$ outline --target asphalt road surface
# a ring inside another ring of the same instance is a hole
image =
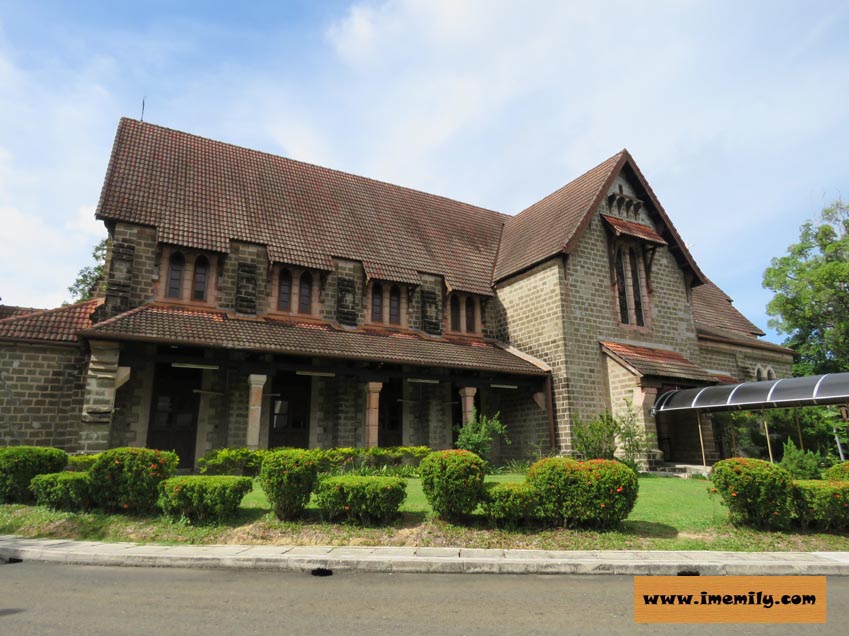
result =
[[[849,634],[849,577],[828,578],[828,622],[824,625],[635,625],[633,621],[633,578],[620,576],[560,576],[367,574],[339,572],[321,577],[298,573],[249,570],[202,570],[79,566],[25,563],[0,564],[0,636],[104,635],[189,636],[290,634],[401,635],[584,634],[716,635],[721,634]]]

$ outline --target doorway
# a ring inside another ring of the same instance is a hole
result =
[[[158,364],[156,370],[146,445],[150,448],[176,452],[179,458],[179,468],[192,468],[194,464],[199,402],[199,396],[197,392],[201,386],[201,369],[176,368],[168,364]]]
[[[403,442],[403,385],[401,379],[392,379],[384,383],[380,393],[378,415],[378,446],[383,447],[401,446]]]
[[[272,383],[268,448],[284,447],[301,448],[309,448],[309,431],[312,377],[298,375],[294,373],[277,374]]]

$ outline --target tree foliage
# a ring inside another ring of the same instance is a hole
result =
[[[78,302],[88,300],[92,297],[99,286],[103,284],[104,279],[107,244],[107,239],[103,239],[95,245],[92,252],[92,256],[95,264],[84,267],[79,271],[73,284],[68,287],[68,291],[72,294],[73,302]]]
[[[798,352],[800,359],[795,370],[796,376],[849,370],[849,207],[839,199],[821,212],[820,219],[802,224],[799,242],[790,245],[786,255],[774,258],[764,274],[763,285],[776,294],[766,308],[771,317],[769,325],[781,333],[788,334],[785,344]]]

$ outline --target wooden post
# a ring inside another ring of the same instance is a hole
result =
[[[774,463],[773,453],[772,451],[769,430],[767,420],[762,414],[765,433],[767,443],[768,447],[769,459],[771,463]]]
[[[703,466],[707,469],[705,450],[702,429],[702,425],[701,420],[700,413],[697,409],[696,413],[697,415],[697,424],[698,428]]]
[[[379,405],[380,393],[382,386],[382,382],[367,382],[366,387],[367,406],[366,413],[366,448],[373,448],[379,446]]]
[[[794,407],[794,416],[799,442],[799,446],[800,450],[804,451],[804,445],[800,425],[798,413],[798,408]]]

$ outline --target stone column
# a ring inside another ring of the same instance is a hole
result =
[[[382,382],[369,382],[365,384],[367,400],[366,409],[366,447],[371,448],[378,446],[379,423],[379,399],[382,386]]]
[[[459,394],[461,399],[462,417],[462,424],[464,425],[472,421],[474,417],[474,398],[477,392],[477,387],[463,387],[459,389]]]
[[[246,438],[246,447],[252,449],[259,449],[259,436],[262,412],[263,388],[267,379],[266,375],[251,374],[248,378],[249,380],[249,407],[248,422]]]
[[[86,453],[93,453],[108,449],[110,432],[114,411],[120,349],[119,343],[93,340],[89,342],[91,352],[87,369],[85,392],[81,417],[80,438],[80,450]]]

